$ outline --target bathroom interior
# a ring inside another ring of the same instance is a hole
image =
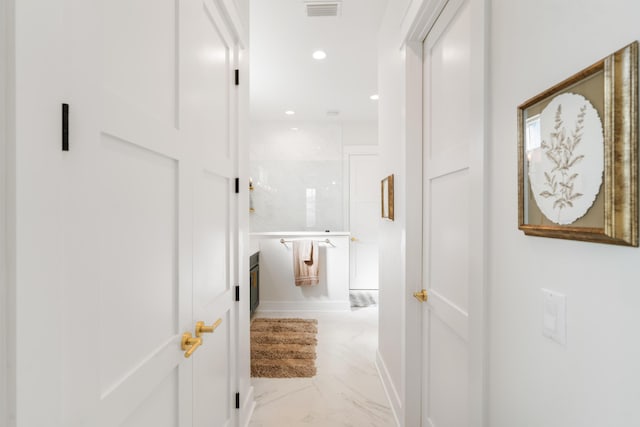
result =
[[[298,0],[251,1],[250,145],[249,152],[251,319],[265,317],[318,319],[317,375],[312,378],[278,379],[252,378],[258,404],[251,423],[256,426],[281,425],[308,417],[327,423],[336,413],[357,423],[369,420],[375,425],[391,425],[391,414],[374,365],[377,336],[378,255],[377,230],[381,215],[381,177],[378,170],[377,87],[377,31],[387,0],[356,0],[335,3],[335,10],[327,9],[323,3]],[[294,244],[297,240],[315,242],[319,257],[318,284],[311,286],[296,286],[294,282]],[[328,401],[326,395],[349,395],[348,404]],[[308,402],[324,401],[321,408],[308,409]],[[278,408],[277,400],[287,394],[286,408]],[[294,391],[301,404],[292,404],[290,394]]]

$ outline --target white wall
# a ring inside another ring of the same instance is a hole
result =
[[[639,425],[640,379],[640,311],[637,306],[640,299],[640,249],[524,236],[517,228],[516,105],[640,37],[640,3],[628,0],[578,0],[529,2],[508,0],[494,0],[492,4],[491,113],[490,187],[491,191],[489,249],[490,261],[490,365],[489,426],[494,427],[540,427],[593,426],[626,427]],[[567,295],[567,345],[562,347],[541,335],[541,286]]]
[[[9,158],[14,154],[13,133],[13,126],[8,125],[12,123],[13,111],[13,73],[10,68],[13,63],[13,21],[10,17],[13,10],[13,1],[0,1],[0,8],[0,426],[5,427],[15,423],[14,411],[15,405],[15,376],[12,368],[15,358],[15,353],[12,349],[15,335],[11,332],[14,326],[15,313],[13,304],[14,298],[14,289],[12,285],[13,270],[12,266],[14,241],[13,236],[8,233],[15,216],[13,212],[13,193],[10,189],[14,182],[14,171]]]
[[[348,121],[346,122],[342,122],[342,142],[344,146],[355,145],[378,145],[378,134],[377,121]]]
[[[0,217],[0,314],[0,350],[0,427],[5,427],[8,421],[7,416],[7,368],[6,364],[7,338],[8,331],[7,326],[8,317],[7,312],[7,290],[6,233],[6,165],[6,108],[7,104],[6,93],[6,77],[7,59],[6,38],[7,34],[6,17],[6,1],[1,1],[0,6],[0,26],[2,30],[0,34],[0,172]]]
[[[397,417],[403,418],[404,395],[403,358],[402,349],[404,345],[403,334],[404,329],[406,283],[405,264],[406,211],[403,207],[406,203],[406,143],[404,130],[405,118],[404,110],[405,62],[405,51],[400,49],[399,29],[405,7],[410,2],[404,0],[389,2],[379,37],[379,62],[378,66],[379,96],[379,144],[380,176],[394,175],[394,189],[395,221],[380,220],[379,227],[379,363],[387,391]]]
[[[0,315],[0,385],[0,415],[0,426],[4,427],[7,421],[6,398],[7,387],[6,374],[6,339],[8,330],[6,326],[7,318],[7,308],[6,245],[6,200],[5,192],[6,186],[5,182],[6,168],[7,163],[5,159],[6,143],[6,63],[7,59],[6,42],[6,5],[3,0],[0,4],[0,24],[3,30],[0,34],[0,169],[3,173],[0,173],[0,311],[3,315]]]
[[[349,233],[322,233],[318,234],[308,233],[258,233],[252,234],[251,239],[256,239],[260,252],[260,304],[257,311],[350,310],[349,291]],[[281,244],[281,238],[287,241],[306,239],[322,241],[329,239],[331,244],[319,243],[319,284],[312,286],[295,286],[294,280],[292,243]]]

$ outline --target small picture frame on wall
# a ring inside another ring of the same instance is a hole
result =
[[[638,246],[638,156],[638,136],[637,132],[638,110],[638,43],[634,42],[518,106],[518,200],[519,228],[527,235],[633,246]]]
[[[388,219],[392,221],[394,220],[394,174],[388,176],[381,181],[381,210],[382,218]]]

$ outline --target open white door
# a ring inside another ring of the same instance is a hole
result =
[[[465,427],[482,425],[481,415],[475,408],[482,405],[482,389],[476,386],[482,375],[482,315],[482,300],[473,298],[482,293],[483,279],[476,266],[483,258],[481,239],[482,219],[482,192],[482,112],[475,111],[480,90],[476,90],[474,73],[482,73],[482,52],[474,52],[474,31],[483,27],[474,21],[473,0],[450,0],[427,35],[423,45],[423,154],[424,158],[423,286],[429,299],[423,306],[422,344],[422,427]]]
[[[23,77],[17,85],[18,145],[22,145],[16,161],[21,180],[17,182],[17,215],[22,215],[17,230],[17,336],[18,427],[119,426],[231,426],[235,424],[235,356],[234,273],[237,202],[233,189],[237,165],[234,132],[236,109],[233,75],[235,46],[223,13],[215,1],[81,0],[51,0],[42,11],[40,2],[27,0],[17,6],[18,71]],[[211,326],[218,318],[223,320],[215,332],[202,334],[203,342],[187,360],[180,345],[183,332],[194,334],[197,320]],[[69,151],[60,150],[60,103],[69,103]],[[37,152],[46,170],[32,164],[30,152]],[[32,337],[36,328],[45,337],[42,343]],[[41,125],[30,130],[29,120]]]

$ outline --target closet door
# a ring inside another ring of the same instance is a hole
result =
[[[18,426],[229,426],[234,424],[235,341],[233,290],[234,237],[237,232],[233,178],[236,172],[235,110],[232,74],[235,49],[221,11],[213,1],[145,0],[52,0],[44,6],[34,0],[20,2],[21,16],[17,21],[22,35],[37,34],[32,40],[23,38],[16,50],[30,59],[19,59],[24,74],[16,97],[34,122],[44,124],[25,141],[17,162],[25,182],[16,189],[26,216],[17,236],[21,262],[18,272],[25,272],[24,292],[18,295]],[[194,335],[198,320],[209,326],[222,319],[215,332],[202,334],[202,343],[188,359],[180,344],[184,332]],[[60,111],[62,102],[69,104],[69,151],[63,151],[60,142]],[[47,148],[39,152],[47,169],[30,167],[30,155],[41,145]],[[33,339],[33,333],[46,325],[46,347]],[[49,20],[28,19],[28,13],[40,13],[43,6]],[[40,294],[46,296],[46,309],[34,303]],[[43,260],[40,238],[52,259]],[[28,369],[44,362],[45,368],[39,374]],[[44,93],[29,88],[44,80]],[[47,69],[37,56],[39,52],[50,60]],[[30,132],[27,119],[17,129]]]

